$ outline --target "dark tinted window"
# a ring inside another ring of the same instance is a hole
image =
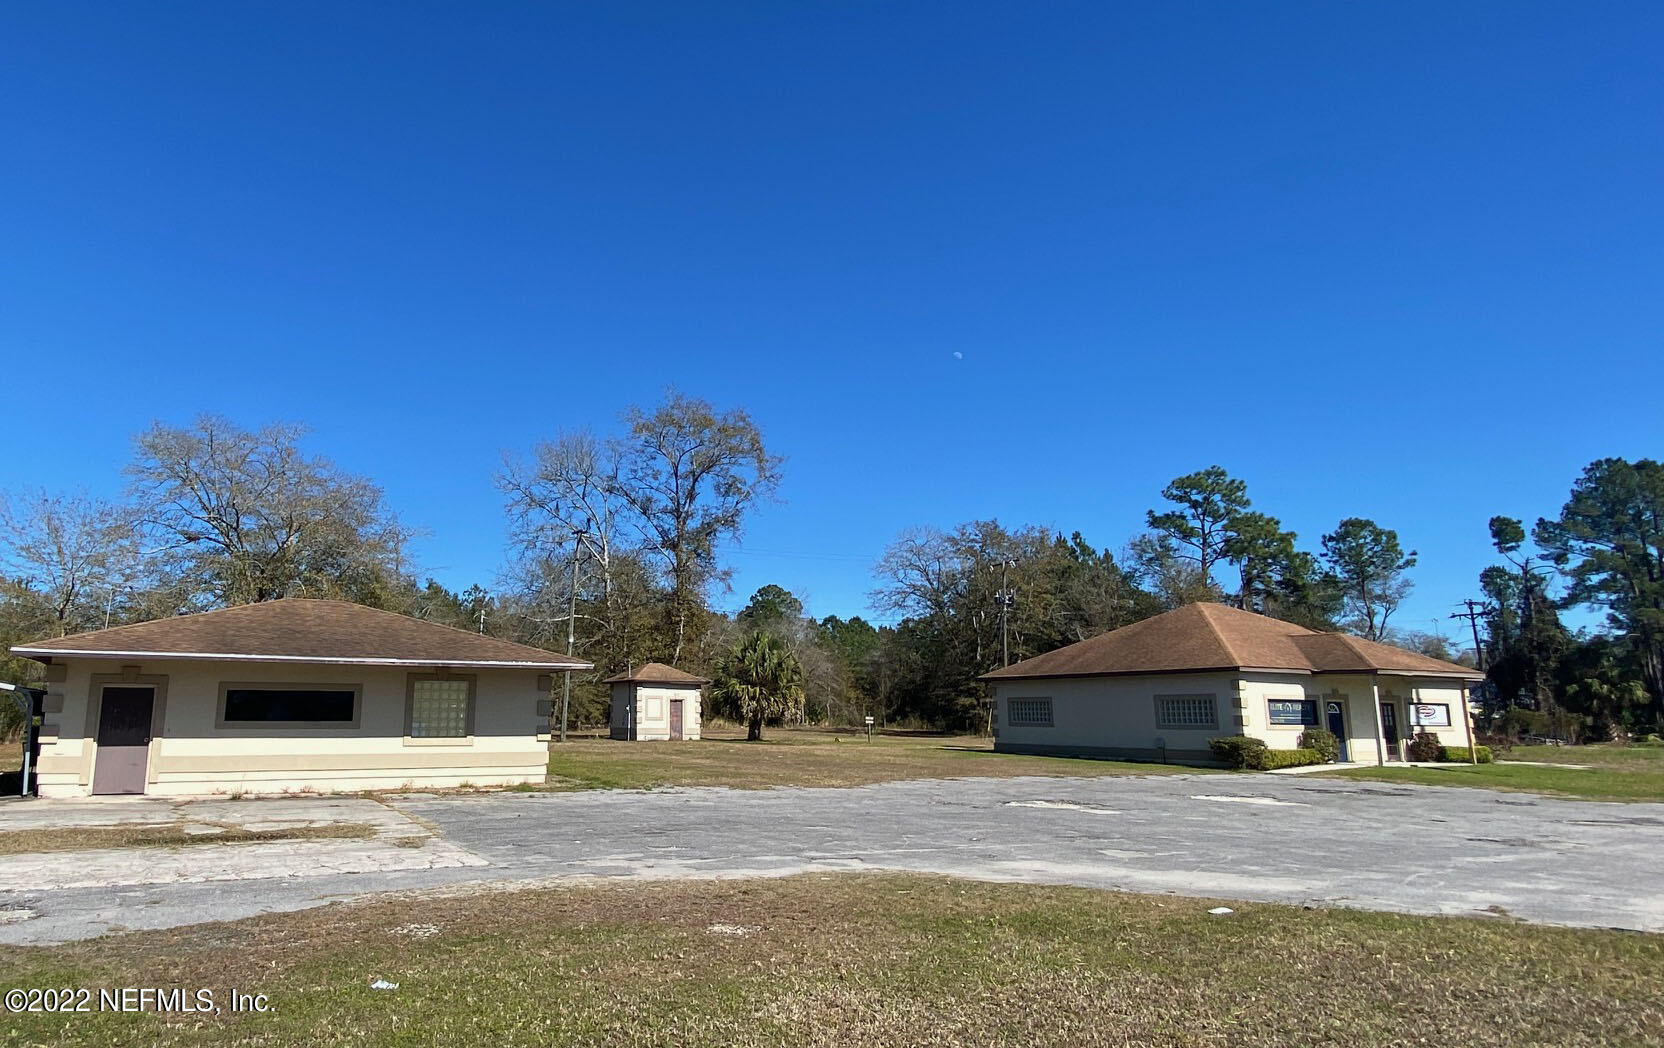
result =
[[[226,691],[224,718],[225,722],[316,722],[350,724],[354,719],[355,692],[351,690],[328,690],[265,688],[231,688]]]

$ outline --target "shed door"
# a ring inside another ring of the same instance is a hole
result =
[[[684,699],[671,699],[669,705],[669,737],[674,740],[684,739],[683,719]]]
[[[97,747],[92,787],[93,794],[141,794],[145,792],[147,766],[154,701],[154,689],[150,687],[110,686],[103,689],[97,733]]]

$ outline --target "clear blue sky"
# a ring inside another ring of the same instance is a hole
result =
[[[130,435],[157,417],[181,423],[200,411],[309,422],[315,449],[382,482],[399,513],[433,533],[419,553],[448,585],[492,580],[503,559],[502,510],[489,478],[501,455],[573,426],[609,427],[625,404],[653,401],[668,384],[753,413],[787,464],[782,503],[756,515],[726,608],[768,581],[798,590],[817,614],[864,611],[872,562],[901,528],[987,517],[1082,530],[1094,544],[1120,548],[1171,476],[1219,462],[1308,542],[1349,514],[1376,518],[1421,552],[1417,596],[1396,624],[1424,630],[1475,589],[1491,514],[1551,514],[1591,458],[1663,455],[1664,9],[1656,4],[730,4],[330,4],[9,4],[1,17],[0,344],[10,380],[0,486],[117,491]]]

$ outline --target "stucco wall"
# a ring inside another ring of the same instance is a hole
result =
[[[670,703],[675,699],[683,702],[683,739],[696,739],[700,737],[701,715],[701,693],[698,686],[673,686],[640,684],[634,689],[637,715],[636,738],[640,740],[668,740],[670,736]]]
[[[1270,721],[1269,702],[1277,700],[1314,700],[1317,704],[1318,727],[1327,727],[1326,701],[1341,701],[1346,725],[1347,758],[1375,760],[1374,723],[1370,711],[1368,678],[1314,677],[1308,674],[1244,674],[1241,691],[1244,707],[1245,734],[1262,739],[1273,749],[1295,749],[1306,726],[1276,725]]]
[[[1375,762],[1379,748],[1370,677],[1364,676],[1259,673],[1236,675],[1185,674],[1020,681],[995,683],[997,749],[1019,752],[1067,752],[1160,760],[1163,741],[1168,760],[1209,760],[1208,739],[1239,733],[1263,739],[1274,749],[1295,749],[1304,727],[1271,725],[1268,702],[1279,699],[1316,699],[1319,725],[1326,726],[1326,702],[1342,702],[1347,724],[1348,757],[1353,761]],[[1408,741],[1413,731],[1411,707],[1420,702],[1449,705],[1451,726],[1427,729],[1448,746],[1467,746],[1461,682],[1432,678],[1407,678],[1382,675],[1379,679],[1381,701],[1396,711],[1400,739]],[[1212,731],[1159,728],[1156,721],[1155,700],[1158,695],[1213,694],[1218,724]],[[1008,701],[1021,698],[1052,698],[1052,727],[1010,727]]]
[[[96,725],[89,716],[96,674],[117,674],[136,664],[140,676],[165,678],[161,731],[151,742],[146,793],[178,795],[374,789],[412,786],[499,785],[544,780],[548,745],[537,736],[546,726],[536,711],[545,694],[537,688],[537,671],[458,669],[476,676],[473,736],[463,739],[410,739],[405,736],[407,677],[416,668],[207,662],[194,660],[72,660],[66,663],[65,681],[50,686],[42,750],[39,782],[42,796],[77,796],[89,793],[96,752]],[[352,684],[362,687],[359,724],[354,728],[215,727],[221,682]]]
[[[1333,700],[1343,703],[1347,723],[1348,755],[1352,761],[1375,762],[1379,748],[1371,679],[1366,675],[1277,676],[1257,675],[1246,679],[1243,686],[1252,726],[1249,733],[1265,739],[1274,748],[1293,748],[1302,729],[1268,724],[1268,699],[1305,697],[1319,701],[1319,722],[1326,727],[1325,704]],[[1415,729],[1410,710],[1416,703],[1435,703],[1449,706],[1450,727],[1426,727],[1447,746],[1467,746],[1467,736],[1463,720],[1465,709],[1461,682],[1437,678],[1411,678],[1383,675],[1378,680],[1380,702],[1391,707],[1396,715],[1399,738],[1407,743]],[[1389,751],[1387,759],[1396,759],[1397,754]]]
[[[683,686],[618,683],[612,686],[610,721],[610,737],[616,740],[663,741],[670,739],[670,701],[680,699],[683,704],[683,740],[699,739],[702,723],[702,692],[698,685]]]
[[[1235,678],[1224,674],[1177,674],[1134,677],[1075,678],[1003,682],[993,685],[996,705],[996,750],[1014,752],[1067,752],[1148,759],[1209,760],[1208,739],[1235,733]],[[1181,729],[1158,727],[1156,715],[1157,695],[1212,695],[1218,720],[1213,728]],[[1051,698],[1054,719],[1051,727],[1010,727],[1009,720],[1010,699]]]

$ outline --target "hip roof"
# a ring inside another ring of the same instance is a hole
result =
[[[118,658],[163,658],[339,664],[503,667],[538,669],[589,669],[591,663],[566,655],[348,602],[302,598],[284,599],[156,620],[16,645],[12,653],[43,661],[58,657]]]
[[[1485,675],[1471,668],[1432,658],[1390,645],[1338,633],[1327,633],[1217,603],[1195,603],[982,675],[981,680],[1118,675],[1251,669],[1311,673],[1382,673],[1480,680]]]

